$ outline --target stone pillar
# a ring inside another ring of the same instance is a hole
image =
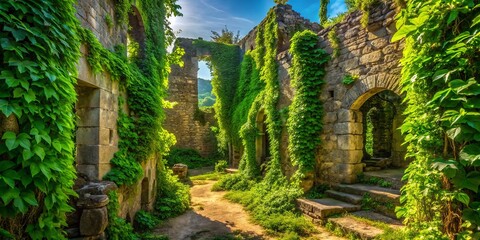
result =
[[[68,229],[66,230],[68,239],[91,240],[102,240],[107,239],[104,232],[108,224],[108,215],[107,204],[110,202],[107,193],[118,188],[113,182],[104,181],[102,182],[90,182],[75,191],[80,197],[74,201],[75,211],[67,216]]]
[[[334,134],[337,135],[337,143],[338,147],[335,152],[336,156],[335,159],[336,163],[333,171],[340,175],[341,182],[348,183],[353,183],[357,180],[357,175],[361,173],[364,165],[361,162],[363,155],[363,135],[362,113],[359,111],[353,110],[341,109],[338,114],[338,120],[334,127]]]

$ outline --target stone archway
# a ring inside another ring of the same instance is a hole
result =
[[[265,164],[267,163],[271,156],[270,154],[269,137],[267,130],[266,119],[266,115],[263,109],[261,109],[258,113],[256,119],[256,126],[258,133],[257,132],[256,143],[256,156],[257,162],[261,168],[262,174],[265,170]]]
[[[358,175],[363,172],[364,164],[362,160],[364,156],[364,128],[363,124],[365,117],[360,109],[369,99],[377,94],[387,90],[392,92],[401,97],[398,75],[384,74],[378,74],[358,81],[346,92],[344,100],[342,102],[341,109],[337,112],[338,119],[334,126],[334,132],[337,136],[338,149],[337,150],[337,155],[343,162],[338,166],[344,174],[343,179],[344,182],[355,182]],[[394,143],[397,148],[393,149],[398,153],[393,154],[396,158],[395,163],[398,165],[403,159],[402,149],[397,149],[399,144]],[[398,113],[392,124],[392,129],[397,129],[403,120],[399,118],[400,113]],[[396,143],[403,141],[400,133],[393,133]]]
[[[130,12],[128,16],[128,25],[127,48],[129,57],[133,57],[137,59],[144,59],[146,47],[146,40],[145,29],[143,21],[140,13],[138,9],[133,5]]]

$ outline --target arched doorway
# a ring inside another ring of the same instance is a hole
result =
[[[401,98],[395,93],[389,90],[384,90],[368,98],[359,109],[362,114],[363,130],[362,134],[363,138],[363,154],[362,163],[364,163],[364,171],[373,171],[401,166],[401,162],[393,158],[399,155],[394,153],[402,150],[401,146],[402,140],[401,135],[398,130],[398,122],[401,121]]]
[[[256,122],[256,126],[258,131],[256,141],[256,158],[261,170],[262,174],[264,174],[266,169],[266,165],[270,159],[271,157],[270,147],[269,142],[269,137],[267,129],[266,120],[267,115],[266,117],[264,110],[262,108],[257,115]]]

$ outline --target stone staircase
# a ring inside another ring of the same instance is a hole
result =
[[[361,239],[373,239],[385,231],[385,225],[393,229],[403,227],[401,221],[396,218],[394,211],[395,206],[399,205],[400,191],[397,189],[386,188],[372,185],[362,184],[338,184],[325,192],[326,198],[318,199],[298,199],[297,202],[299,209],[316,223],[339,229],[346,235],[353,235]]]

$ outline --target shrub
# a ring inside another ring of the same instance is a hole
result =
[[[238,173],[236,174],[232,174],[226,175],[223,177],[212,187],[212,191],[234,190],[240,190],[244,191],[248,190],[254,186],[256,182],[253,180],[249,179],[245,176],[242,174]]]
[[[134,223],[135,230],[143,232],[144,231],[152,230],[154,227],[160,223],[159,219],[154,216],[148,212],[141,210],[137,212],[135,216]]]
[[[216,172],[221,173],[225,172],[227,167],[228,167],[228,165],[227,161],[223,160],[218,161],[215,165],[215,170]]]
[[[189,187],[178,180],[177,176],[174,176],[170,169],[166,169],[163,171],[158,171],[158,178],[157,182],[158,194],[157,199],[155,203],[155,213],[160,219],[164,219],[176,216],[184,212],[188,209],[190,204],[190,200]]]
[[[202,157],[196,150],[192,149],[187,149],[177,148],[171,150],[168,156],[165,157],[168,166],[173,166],[174,164],[181,163],[186,164],[189,168],[193,169],[207,166],[211,166],[214,165],[214,161],[211,159]]]

